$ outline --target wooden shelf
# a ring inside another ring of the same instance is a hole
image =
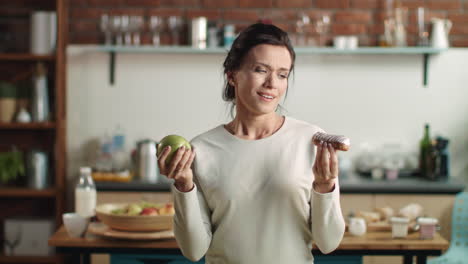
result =
[[[153,46],[149,45],[133,46],[98,45],[78,45],[74,44],[67,47],[69,53],[74,54],[79,54],[83,52],[105,52],[128,53],[155,53],[178,54],[227,54],[228,49],[222,47],[201,49],[190,47],[192,46]],[[372,54],[376,55],[387,54],[436,54],[449,50],[429,47],[365,47],[365,46],[354,49],[338,49],[331,47],[303,47],[299,46],[294,48],[297,55],[312,54],[338,54]]]
[[[0,263],[30,263],[41,264],[56,263],[60,263],[63,259],[62,257],[58,256],[10,256],[0,255]]]
[[[57,193],[56,189],[51,188],[42,190],[37,190],[28,188],[12,187],[0,187],[0,197],[22,197],[20,198],[29,197],[36,197],[40,198],[41,197],[45,198],[50,197],[54,197]]]
[[[56,126],[54,122],[41,122],[21,123],[13,123],[15,122],[9,123],[1,123],[0,121],[0,130],[10,129],[19,130],[17,129],[22,130],[22,129],[27,130],[37,130],[54,129]]]
[[[56,59],[55,55],[37,55],[26,53],[0,53],[0,61],[52,61]]]

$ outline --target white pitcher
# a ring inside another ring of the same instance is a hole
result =
[[[452,22],[450,20],[437,18],[432,18],[431,20],[432,24],[431,45],[432,47],[437,48],[448,48],[449,46],[449,33],[452,26]]]

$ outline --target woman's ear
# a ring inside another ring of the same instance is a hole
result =
[[[234,86],[235,86],[234,75],[234,73],[232,72],[228,72],[227,74],[227,78],[229,85]]]

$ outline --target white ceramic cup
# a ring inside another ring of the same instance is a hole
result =
[[[62,217],[65,228],[67,232],[70,237],[83,237],[87,229],[90,219],[89,217],[83,217],[79,215],[76,213],[66,213],[62,215]]]
[[[358,46],[358,37],[356,36],[348,36],[346,39],[346,49],[356,49]]]
[[[361,236],[365,234],[367,230],[367,226],[365,220],[365,219],[358,217],[353,217],[349,219],[349,224],[348,229],[349,227],[349,232],[354,236]]]
[[[334,48],[339,49],[346,49],[347,37],[345,36],[335,36],[333,40]]]

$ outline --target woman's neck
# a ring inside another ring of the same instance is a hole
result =
[[[284,117],[279,115],[275,113],[265,115],[257,116],[251,116],[243,115],[237,112],[235,119],[228,123],[225,127],[230,133],[240,138],[251,140],[255,140],[264,138],[269,136],[273,134],[280,129],[284,121]]]

